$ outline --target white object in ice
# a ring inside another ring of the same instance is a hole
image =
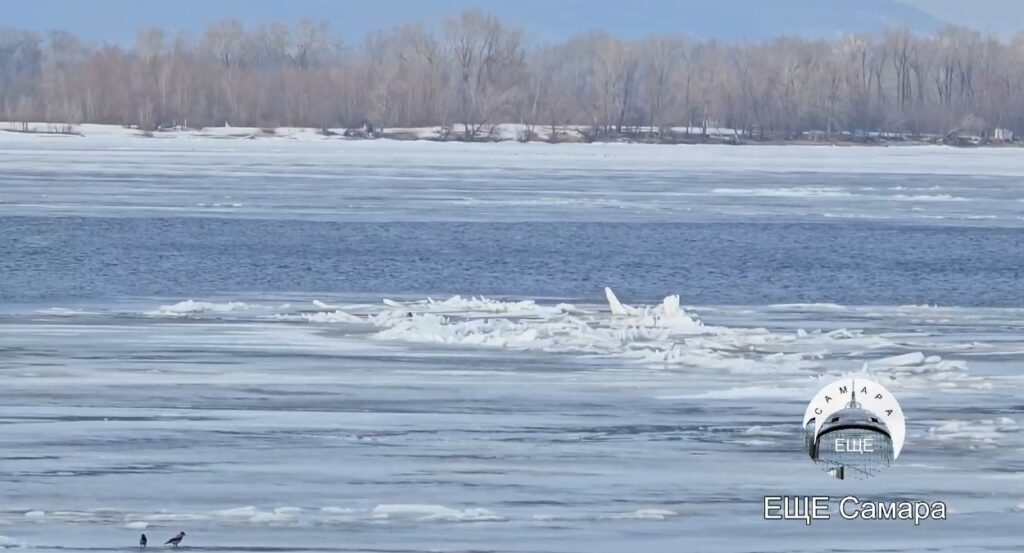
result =
[[[612,314],[616,316],[634,316],[639,314],[639,310],[630,306],[624,305],[620,302],[610,287],[605,287],[605,294]]]

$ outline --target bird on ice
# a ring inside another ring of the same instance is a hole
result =
[[[185,536],[187,534],[183,531],[166,541],[164,545],[170,544],[175,547],[179,547],[178,546]]]
[[[148,540],[144,532],[141,536],[139,540],[139,544],[140,548],[144,548],[148,545]]]

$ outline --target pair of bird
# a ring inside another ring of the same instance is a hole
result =
[[[186,535],[187,534],[183,531],[166,541],[164,545],[172,545],[177,548],[178,546]],[[148,545],[148,540],[144,532],[139,539],[139,547],[144,548]]]

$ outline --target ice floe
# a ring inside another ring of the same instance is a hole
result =
[[[275,527],[298,527],[365,522],[409,521],[426,523],[433,522],[500,522],[508,519],[487,509],[474,507],[456,508],[435,504],[379,504],[371,508],[349,508],[337,507],[307,508],[291,506],[263,508],[252,505],[204,512],[127,512],[110,509],[47,512],[30,510],[35,523],[86,524],[117,524],[124,529],[143,530],[151,527],[192,523],[214,523],[224,525]],[[4,523],[4,514],[0,512],[0,524]],[[20,544],[11,539],[10,544]],[[0,547],[4,546],[4,542],[0,540]]]
[[[486,509],[479,508],[459,509],[454,509],[440,505],[418,504],[383,504],[375,507],[371,512],[372,516],[379,519],[399,519],[404,518],[422,521],[470,522],[503,521],[503,518]]]
[[[614,514],[609,516],[610,519],[627,519],[650,520],[664,520],[670,517],[676,516],[679,514],[674,511],[662,509],[642,509],[631,512]]]
[[[289,507],[283,507],[270,510],[262,510],[254,506],[243,507],[210,512],[210,517],[215,520],[226,523],[250,524],[259,525],[290,525],[296,523],[301,515],[303,510],[299,508]]]
[[[355,315],[336,309],[337,310],[311,313],[304,313],[299,315],[300,319],[315,323],[347,323],[360,324],[365,322],[365,320]]]
[[[214,524],[228,526],[277,527],[309,527],[343,525],[358,523],[459,523],[506,522],[517,520],[560,520],[564,517],[547,514],[530,514],[520,512],[510,517],[482,507],[458,507],[429,503],[383,503],[370,507],[357,508],[332,506],[316,508],[290,507],[263,508],[252,505],[204,512],[176,512],[160,511],[148,513],[118,511],[113,509],[51,512],[40,518],[38,523],[119,525],[123,529],[140,531],[155,527],[174,526],[182,524]],[[612,520],[663,520],[680,515],[676,511],[657,508],[644,508],[633,511],[608,513],[601,510],[573,515],[573,519]],[[22,542],[0,536],[0,547],[22,547]]]
[[[95,315],[99,312],[94,311],[57,307],[53,307],[36,311],[37,314],[58,317],[72,317],[88,315]]]
[[[779,426],[769,427],[756,425],[748,428],[743,433],[748,436],[773,437],[787,437],[793,435],[792,428]]]
[[[682,307],[679,295],[669,295],[655,305],[631,305],[622,302],[612,289],[605,288],[606,306],[538,303],[532,300],[506,301],[492,298],[455,296],[445,299],[402,300],[384,299],[378,304],[339,304],[318,300],[294,306],[237,301],[217,302],[186,300],[146,312],[148,316],[177,317],[230,316],[322,325],[339,324],[350,325],[344,331],[368,341],[400,344],[527,351],[603,358],[632,366],[745,374],[809,375],[827,377],[858,372],[876,378],[897,389],[935,388],[982,389],[991,384],[969,375],[965,361],[944,359],[941,355],[919,349],[932,346],[924,333],[884,333],[855,328],[819,328],[769,329],[757,326],[716,326],[707,324],[691,309]],[[833,304],[795,304],[769,306],[769,311],[822,312],[827,316],[849,312],[859,316],[875,316],[870,308],[850,308]],[[931,306],[906,306],[891,309],[877,316],[907,316],[948,312]],[[946,344],[943,351],[967,348]]]
[[[19,548],[26,547],[24,543],[20,541],[13,538],[2,535],[0,535],[0,548]]]
[[[154,316],[186,316],[210,312],[213,313],[226,313],[243,311],[253,309],[252,305],[242,302],[226,302],[220,303],[200,301],[189,299],[173,304],[161,306],[155,310],[147,312],[147,315]]]
[[[928,439],[942,442],[950,446],[972,449],[998,446],[1009,434],[1021,432],[1021,428],[1014,419],[1007,417],[969,421],[959,420],[951,420],[929,428],[926,437]]]

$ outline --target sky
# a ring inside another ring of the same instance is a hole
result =
[[[1024,22],[1024,0],[415,0],[0,0],[0,26],[11,26],[36,30],[64,29],[90,40],[131,44],[138,28],[152,26],[198,34],[208,22],[232,16],[251,26],[270,21],[329,20],[335,30],[351,42],[360,42],[368,31],[419,21],[432,26],[468,6],[481,7],[523,27],[537,40],[550,41],[599,29],[628,38],[637,38],[652,33],[685,33],[703,38],[719,38],[727,40],[762,39],[787,34],[826,38],[844,32],[871,31],[886,25],[907,23],[912,29],[927,33],[950,21],[1009,38]]]
[[[1010,38],[1019,30],[1024,28],[1024,0],[901,0],[906,4],[912,5],[941,19],[995,34],[1005,38]]]

